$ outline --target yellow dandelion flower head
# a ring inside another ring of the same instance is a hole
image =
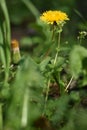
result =
[[[62,12],[63,11],[59,11],[55,10],[57,11],[53,11],[49,10],[51,11],[47,11],[43,13],[40,17],[41,20],[49,24],[53,24],[55,21],[58,25],[58,23],[63,22],[67,20],[69,20],[69,19],[66,13]]]

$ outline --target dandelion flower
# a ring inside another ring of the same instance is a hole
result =
[[[49,10],[51,11],[47,11],[43,13],[40,17],[40,19],[48,24],[54,24],[54,23],[58,24],[66,21],[66,20],[70,20],[69,19],[66,13],[59,11],[53,11]]]

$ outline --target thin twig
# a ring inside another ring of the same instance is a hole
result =
[[[73,75],[70,80],[65,89],[66,92],[69,87],[73,79]]]

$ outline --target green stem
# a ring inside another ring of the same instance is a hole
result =
[[[58,56],[60,46],[60,42],[61,32],[59,32],[58,35],[58,45],[56,54],[54,60],[54,64],[55,66]]]
[[[28,101],[29,97],[29,92],[27,87],[25,91],[23,104],[22,113],[21,124],[22,128],[26,128],[26,127],[28,123],[28,111],[29,111],[28,107],[28,103],[29,99]]]
[[[2,114],[3,116],[2,111],[2,103],[0,103],[0,130],[3,130],[3,119]]]
[[[54,64],[55,65],[57,60],[59,51],[60,45],[60,43],[61,31],[58,33],[58,44],[57,51],[55,57],[53,65]],[[43,114],[41,115],[44,115],[46,108],[46,106],[48,98],[49,91],[50,83],[51,82],[49,78],[48,83],[46,93],[45,101],[44,110]],[[54,31],[54,30],[53,29],[53,31]]]
[[[9,70],[7,69],[5,69],[5,77],[4,82],[4,86],[8,86],[8,82],[9,74]]]
[[[50,80],[49,78],[48,83],[46,93],[45,102],[44,106],[44,110],[42,114],[43,115],[44,115],[46,108],[46,106],[48,98],[49,90],[50,84]]]
[[[8,10],[7,9],[5,0],[1,0],[0,5],[2,9],[4,17],[3,31],[3,33],[4,41],[3,39],[4,45],[4,49],[6,61],[5,72],[5,83],[9,82],[8,81],[9,73],[10,59],[11,61],[10,54],[10,50],[11,36],[10,27],[10,23],[8,14]]]
[[[80,46],[82,42],[82,39],[79,40]]]

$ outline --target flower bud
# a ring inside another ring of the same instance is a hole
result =
[[[18,64],[21,58],[19,47],[19,42],[16,40],[12,40],[11,44],[12,52],[12,63],[14,64]]]

